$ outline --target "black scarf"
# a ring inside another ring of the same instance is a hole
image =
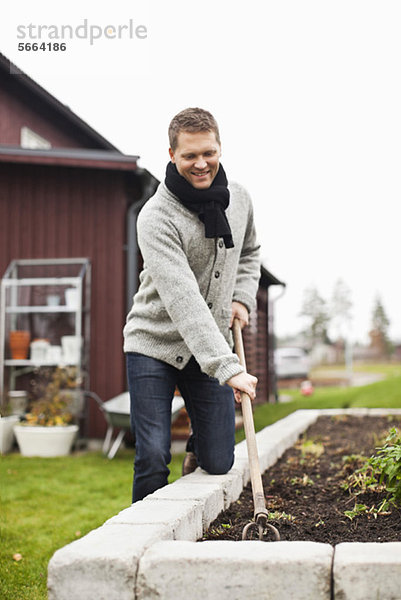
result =
[[[177,196],[183,205],[190,210],[198,213],[200,220],[204,223],[205,229],[205,238],[212,238],[223,237],[226,248],[230,248],[234,247],[230,226],[225,211],[229,204],[230,198],[230,193],[227,186],[228,183],[225,172],[221,164],[217,173],[210,187],[206,189],[198,189],[192,186],[184,177],[179,174],[175,164],[171,162],[167,164],[165,183],[168,189],[176,196]]]

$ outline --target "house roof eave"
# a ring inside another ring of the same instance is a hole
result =
[[[261,284],[265,286],[265,287],[269,287],[271,285],[280,285],[285,287],[286,285],[285,283],[280,280],[276,277],[262,265],[261,268]]]
[[[26,149],[18,146],[4,145],[0,145],[0,162],[26,164],[34,164],[54,166],[87,167],[115,170],[136,170],[139,156],[133,155],[124,155],[118,151],[108,150],[76,149],[67,148],[37,149]]]

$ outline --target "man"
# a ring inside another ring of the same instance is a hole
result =
[[[174,117],[169,128],[170,157],[164,181],[142,209],[138,218],[138,241],[144,261],[139,287],[124,329],[124,350],[127,354],[127,368],[131,402],[131,419],[136,439],[136,451],[133,502],[167,484],[170,459],[171,403],[177,385],[184,400],[191,421],[192,433],[187,445],[188,454],[184,463],[184,474],[199,466],[211,474],[225,473],[232,467],[234,456],[234,409],[233,389],[238,402],[240,390],[254,398],[257,379],[244,371],[232,349],[231,326],[234,318],[239,318],[242,327],[248,323],[248,313],[254,309],[260,273],[259,248],[256,239],[251,201],[245,189],[234,183],[228,184],[224,170],[220,163],[221,147],[218,126],[213,116],[202,108],[188,108]]]

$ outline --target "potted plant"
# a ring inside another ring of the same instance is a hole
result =
[[[55,370],[40,368],[34,381],[30,411],[26,414],[25,421],[15,427],[14,432],[22,455],[46,457],[63,456],[68,455],[78,432],[78,425],[73,422],[77,412],[76,399],[75,393],[80,382],[75,367],[57,367]]]

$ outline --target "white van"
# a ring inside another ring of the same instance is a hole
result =
[[[276,375],[278,379],[291,378],[301,378],[308,379],[308,375],[310,367],[309,359],[307,353],[301,348],[291,347],[277,348],[274,353],[275,359]]]

